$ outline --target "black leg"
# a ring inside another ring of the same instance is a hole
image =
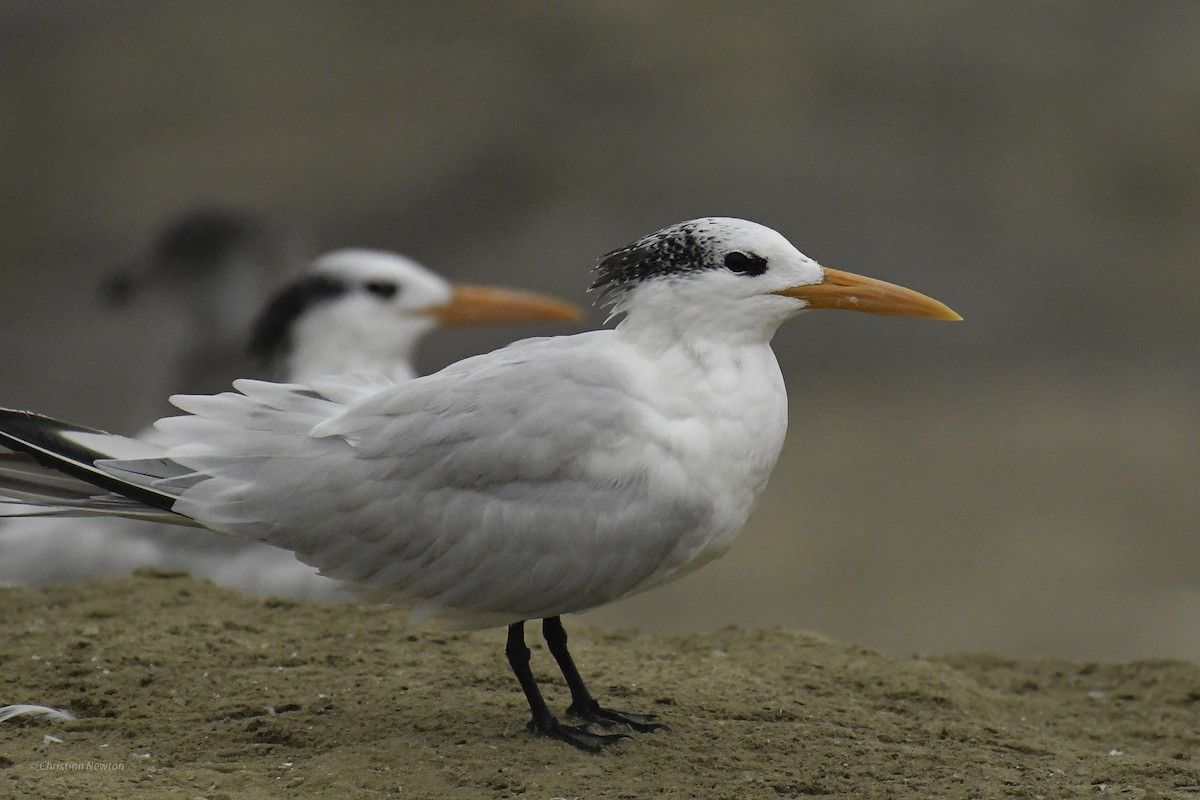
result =
[[[665,726],[654,722],[655,715],[618,711],[601,707],[588,690],[577,669],[567,647],[568,638],[559,616],[543,619],[543,635],[550,651],[556,660],[569,687],[573,700],[567,712],[587,721],[607,726],[617,723],[626,724],[641,732],[649,732]]]
[[[610,735],[594,734],[579,726],[562,725],[549,710],[543,698],[530,668],[530,652],[524,641],[524,621],[509,625],[506,649],[506,656],[525,694],[533,716],[528,726],[532,732],[560,740],[579,748],[592,752],[598,752],[604,746],[628,737],[622,734]]]

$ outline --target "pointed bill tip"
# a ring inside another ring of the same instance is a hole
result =
[[[859,311],[883,315],[916,317],[961,322],[962,316],[937,300],[901,286],[836,269],[824,268],[825,279],[819,283],[791,287],[775,293],[805,301],[808,307]]]

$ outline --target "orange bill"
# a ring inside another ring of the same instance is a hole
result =
[[[811,308],[852,310],[884,315],[919,317],[955,321],[962,320],[961,316],[942,303],[927,296],[897,285],[839,270],[824,268],[825,278],[821,283],[796,286],[774,292],[777,294],[806,301]]]
[[[561,300],[538,294],[477,285],[455,284],[451,301],[427,310],[444,326],[455,326],[516,323],[544,321],[577,321],[583,318],[583,312],[576,306]]]

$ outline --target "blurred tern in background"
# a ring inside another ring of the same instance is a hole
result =
[[[143,254],[116,269],[101,286],[104,299],[113,307],[124,308],[139,302],[154,302],[178,321],[178,348],[167,384],[170,392],[206,393],[224,390],[234,379],[254,374],[254,363],[245,345],[250,328],[270,294],[305,261],[297,256],[283,231],[257,214],[214,206],[188,210],[168,222]]]
[[[570,713],[590,723],[654,730],[653,716],[605,709],[589,693],[570,655],[559,615],[586,610],[682,576],[724,553],[744,525],[777,460],[788,424],[785,385],[769,343],[780,323],[809,308],[836,308],[903,316],[961,319],[944,305],[907,289],[819,266],[772,229],[734,218],[704,218],[671,226],[601,258],[593,287],[620,322],[615,329],[528,340],[459,362],[431,375],[389,387],[338,377],[291,385],[239,380],[230,394],[174,398],[187,415],[159,421],[161,441],[149,445],[18,411],[0,416],[0,441],[14,452],[0,486],[10,499],[41,505],[40,513],[129,515],[203,527],[292,549],[304,562],[409,607],[415,620],[432,618],[457,627],[509,626],[506,653],[531,709],[530,730],[594,751],[623,737],[561,723],[548,709],[531,670],[523,624],[542,618],[544,637],[571,691]]]
[[[162,332],[172,356],[147,371],[160,373],[168,393],[202,393],[222,390],[238,377],[265,376],[246,344],[255,320],[274,291],[294,268],[282,232],[257,213],[209,204],[183,211],[169,219],[140,253],[114,266],[101,287],[102,299],[115,309],[152,305],[169,321]],[[172,544],[179,531],[114,518],[70,521],[12,520],[0,525],[0,583],[37,584],[74,581],[104,575],[125,574],[137,567],[155,565],[184,569],[184,559],[171,559]],[[159,396],[138,400],[134,418],[148,424],[169,408]],[[329,592],[328,582],[317,582],[322,591]]]
[[[578,321],[582,315],[577,307],[545,296],[490,287],[453,284],[410,259],[390,252],[355,249],[332,252],[317,259],[306,273],[278,292],[262,311],[252,330],[249,352],[290,380],[307,380],[323,376],[353,373],[366,385],[381,387],[417,376],[412,360],[420,340],[440,327],[548,321]],[[75,581],[150,566],[185,570],[196,576],[255,594],[320,598],[349,598],[339,582],[296,560],[292,552],[254,541],[151,523],[112,518],[82,520],[7,520],[0,527],[0,583],[36,584]],[[224,225],[212,229],[232,235],[239,227]],[[158,436],[152,428],[140,437],[153,442]]]
[[[254,324],[249,350],[260,359],[276,364],[288,381],[297,382],[334,375],[353,374],[381,376],[401,382],[418,376],[413,361],[416,349],[425,336],[438,328],[542,322],[578,322],[583,314],[576,306],[538,294],[491,287],[451,283],[412,260],[391,252],[348,248],[327,254],[315,260],[306,274],[275,295]]]

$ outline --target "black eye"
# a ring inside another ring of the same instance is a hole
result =
[[[735,251],[726,255],[724,261],[725,267],[735,273],[755,276],[763,274],[767,267],[767,259],[757,256]]]
[[[390,299],[396,296],[399,288],[396,283],[381,281],[372,281],[364,285],[367,292],[382,299]]]

